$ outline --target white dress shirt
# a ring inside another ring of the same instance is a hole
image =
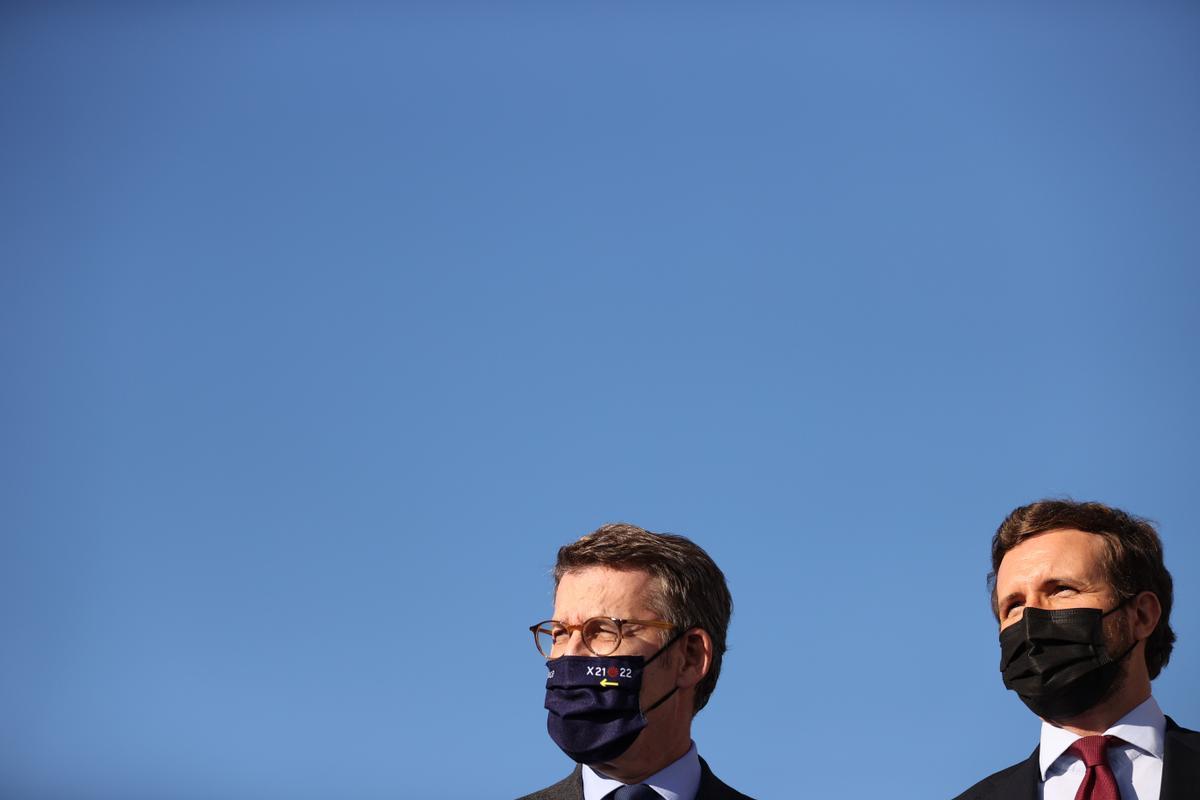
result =
[[[1150,697],[1119,720],[1104,732],[1124,740],[1125,744],[1112,743],[1107,750],[1107,758],[1123,800],[1158,800],[1161,786],[1166,719],[1154,699]],[[1043,721],[1040,742],[1041,800],[1074,800],[1087,769],[1082,760],[1066,751],[1080,736]]]
[[[660,771],[641,782],[650,786],[665,800],[695,800],[700,785],[701,771],[697,749],[693,741],[687,753]],[[608,777],[583,764],[582,773],[584,800],[602,800],[609,793],[624,785],[620,782]]]

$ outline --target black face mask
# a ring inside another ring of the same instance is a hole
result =
[[[1026,608],[1021,619],[1000,632],[1001,659],[1000,664],[1004,685],[1018,694],[1021,700],[1039,717],[1049,720],[1070,719],[1091,708],[1104,698],[1120,674],[1121,662],[1136,646],[1137,641],[1116,658],[1111,657],[1104,643],[1103,618],[1123,607],[1124,601],[1106,613],[1094,608],[1075,608],[1052,610]]]

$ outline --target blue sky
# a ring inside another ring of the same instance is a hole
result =
[[[736,606],[721,684],[693,730],[701,752],[725,781],[756,797],[948,797],[1033,749],[1037,722],[1002,685],[985,584],[989,535],[1011,507],[1046,495],[1105,500],[1158,521],[1176,583],[1177,649],[1154,694],[1180,724],[1200,727],[1200,548],[1196,534],[1200,214],[1200,10],[1188,3],[627,4],[7,4],[0,13],[0,352],[3,361],[0,568],[0,787],[8,797],[128,800],[514,797],[557,780],[572,766],[545,735],[544,670],[525,628],[552,610],[550,571],[557,546],[615,519],[694,537],[726,571]]]

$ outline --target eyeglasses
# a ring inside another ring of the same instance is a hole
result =
[[[593,617],[576,626],[554,620],[547,620],[530,626],[539,654],[548,659],[561,655],[573,631],[579,631],[584,645],[590,652],[597,656],[609,656],[618,649],[623,639],[625,625],[651,627],[666,630],[673,630],[676,626],[665,621],[621,619],[605,617]]]

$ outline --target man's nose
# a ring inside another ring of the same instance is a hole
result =
[[[1026,602],[1019,611],[1020,612],[1012,615],[1012,616],[1001,621],[1000,629],[1003,630],[1012,625],[1018,622],[1023,618],[1025,609],[1031,607],[1041,609],[1049,607],[1041,605],[1035,598]]]
[[[574,629],[570,633],[567,641],[562,649],[561,655],[591,655],[591,653],[584,644],[582,632]]]

